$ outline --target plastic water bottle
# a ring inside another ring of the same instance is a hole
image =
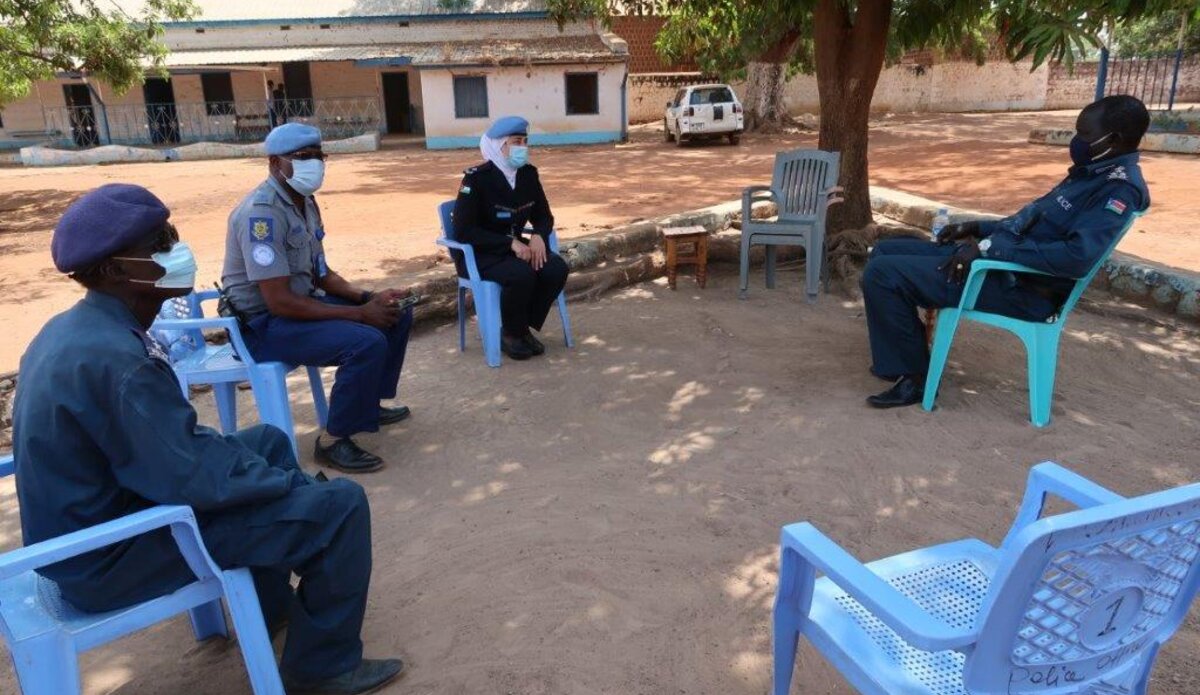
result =
[[[949,224],[948,208],[940,208],[933,220],[931,230],[934,240],[937,240],[945,227]]]

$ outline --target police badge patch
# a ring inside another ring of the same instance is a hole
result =
[[[273,218],[267,217],[249,217],[249,230],[251,241],[258,242],[269,242],[273,240],[274,226],[274,222]]]
[[[274,249],[270,246],[264,243],[255,243],[252,249],[252,257],[255,263],[262,267],[270,267],[274,262],[276,257]]]

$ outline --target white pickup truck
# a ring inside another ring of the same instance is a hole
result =
[[[668,102],[664,118],[664,131],[667,142],[676,142],[681,146],[686,142],[694,139],[718,137],[727,137],[731,145],[737,145],[744,128],[743,109],[733,90],[726,84],[706,84],[690,86],[680,89],[673,100]]]

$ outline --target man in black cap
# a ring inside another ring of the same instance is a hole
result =
[[[144,187],[111,183],[83,195],[70,206],[55,229],[51,247],[55,266],[89,290],[81,302],[48,322],[22,357],[14,411],[14,454],[24,542],[34,544],[160,504],[189,505],[195,512],[208,552],[220,566],[250,568],[268,627],[289,629],[280,669],[289,693],[361,694],[397,676],[403,667],[399,660],[363,660],[360,635],[371,569],[370,511],[363,488],[347,480],[319,482],[299,469],[286,434],[272,427],[258,426],[227,437],[198,424],[161,347],[147,332],[163,301],[191,292],[197,266],[186,244],[179,241],[164,204]],[[84,611],[111,611],[164,595],[195,580],[165,528],[45,567],[40,573],[56,582],[66,600]],[[301,578],[298,592],[289,585],[293,572]]]

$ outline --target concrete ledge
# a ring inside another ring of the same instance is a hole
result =
[[[1093,285],[1140,304],[1156,308],[1190,321],[1200,321],[1200,273],[1193,272],[1143,260],[1117,251],[1112,254],[1094,280]],[[951,222],[974,220],[1000,219],[1001,216],[953,207],[896,190],[872,186],[871,193],[872,208],[878,213],[926,230],[930,228],[934,216],[939,208],[947,207]]]
[[[1200,154],[1200,135],[1193,134],[1177,133],[1150,132],[1145,135],[1141,143],[1140,150],[1182,154]],[[1031,131],[1028,139],[1029,143],[1062,146],[1068,146],[1075,134],[1074,130],[1043,129],[1039,128]]]
[[[81,150],[64,150],[39,146],[22,148],[20,152],[20,162],[26,166],[68,166],[134,162],[190,161],[231,158],[266,157],[263,143],[236,144],[232,143],[202,142],[163,149],[110,145]],[[346,139],[325,141],[322,149],[331,154],[344,154],[374,151],[379,150],[379,133],[370,133]]]

